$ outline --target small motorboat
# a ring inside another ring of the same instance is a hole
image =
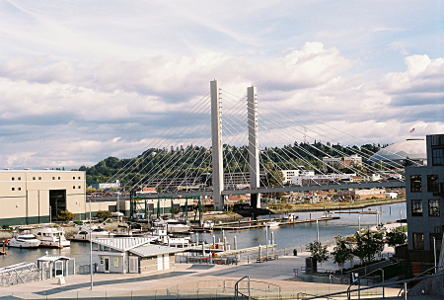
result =
[[[53,247],[69,247],[71,242],[66,239],[64,230],[62,228],[46,227],[39,230],[36,236],[37,239],[41,241],[41,242],[40,246]]]
[[[106,230],[101,227],[93,226],[91,228],[84,226],[82,226],[77,234],[73,236],[73,240],[83,241],[82,240],[88,241],[90,240],[90,236],[92,236],[92,239],[105,238],[115,237],[115,234],[110,232]]]
[[[264,225],[271,228],[272,227],[278,227],[280,224],[280,222],[272,220],[269,221],[264,223]]]
[[[24,248],[35,248],[40,246],[41,242],[42,241],[38,240],[34,234],[32,234],[31,230],[27,229],[19,229],[15,231],[14,230],[13,236],[11,239],[6,241],[6,245],[9,247]]]

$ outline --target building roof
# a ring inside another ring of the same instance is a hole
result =
[[[404,160],[408,157],[409,159],[416,160],[426,160],[427,156],[426,151],[426,143],[424,139],[407,139],[406,141],[398,142],[381,149],[375,154],[370,158],[370,161],[380,161],[378,160],[387,161],[393,161]]]
[[[48,261],[52,262],[60,260],[71,260],[74,258],[70,258],[65,256],[57,256],[51,255],[48,255],[41,257],[36,261]]]
[[[175,248],[167,246],[150,244],[140,246],[130,250],[128,251],[138,256],[144,257],[157,256],[157,255],[175,253],[182,252],[185,250],[181,248]]]
[[[150,237],[124,237],[120,238],[107,238],[93,239],[93,241],[91,242],[101,245],[114,249],[119,251],[124,252],[136,247],[146,244],[150,243],[151,241],[155,239],[156,238]]]

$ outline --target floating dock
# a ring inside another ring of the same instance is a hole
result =
[[[229,222],[215,225],[213,228],[214,231],[221,230],[226,230],[230,231],[239,230],[248,230],[253,229],[264,228],[269,225],[263,224],[271,220],[265,219],[261,219],[259,220],[241,221],[233,222]],[[340,219],[340,217],[323,217],[321,218],[301,220],[298,220],[290,222],[282,222],[283,218],[273,218],[274,222],[275,221],[281,222],[277,226],[283,226],[287,225],[296,224],[310,223],[318,221],[327,221],[336,219]]]

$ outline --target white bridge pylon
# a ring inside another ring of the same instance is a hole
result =
[[[222,108],[220,96],[220,90],[218,80],[210,81],[211,106],[212,154],[213,180],[213,203],[215,211],[223,210],[224,204],[224,197],[222,193],[224,190],[223,155],[222,130]],[[252,189],[256,189],[260,187],[259,145],[258,128],[257,101],[257,88],[252,86],[247,88],[248,122],[248,140],[250,176],[250,185]],[[251,202],[251,206],[255,208],[260,208],[260,193],[255,193],[250,196]]]

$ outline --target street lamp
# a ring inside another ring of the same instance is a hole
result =
[[[90,198],[89,204],[90,212],[89,210],[90,228],[89,230],[90,234],[90,280],[91,286],[90,288],[92,291],[93,287],[93,272],[92,255],[92,218],[91,207],[91,203],[92,199]]]

